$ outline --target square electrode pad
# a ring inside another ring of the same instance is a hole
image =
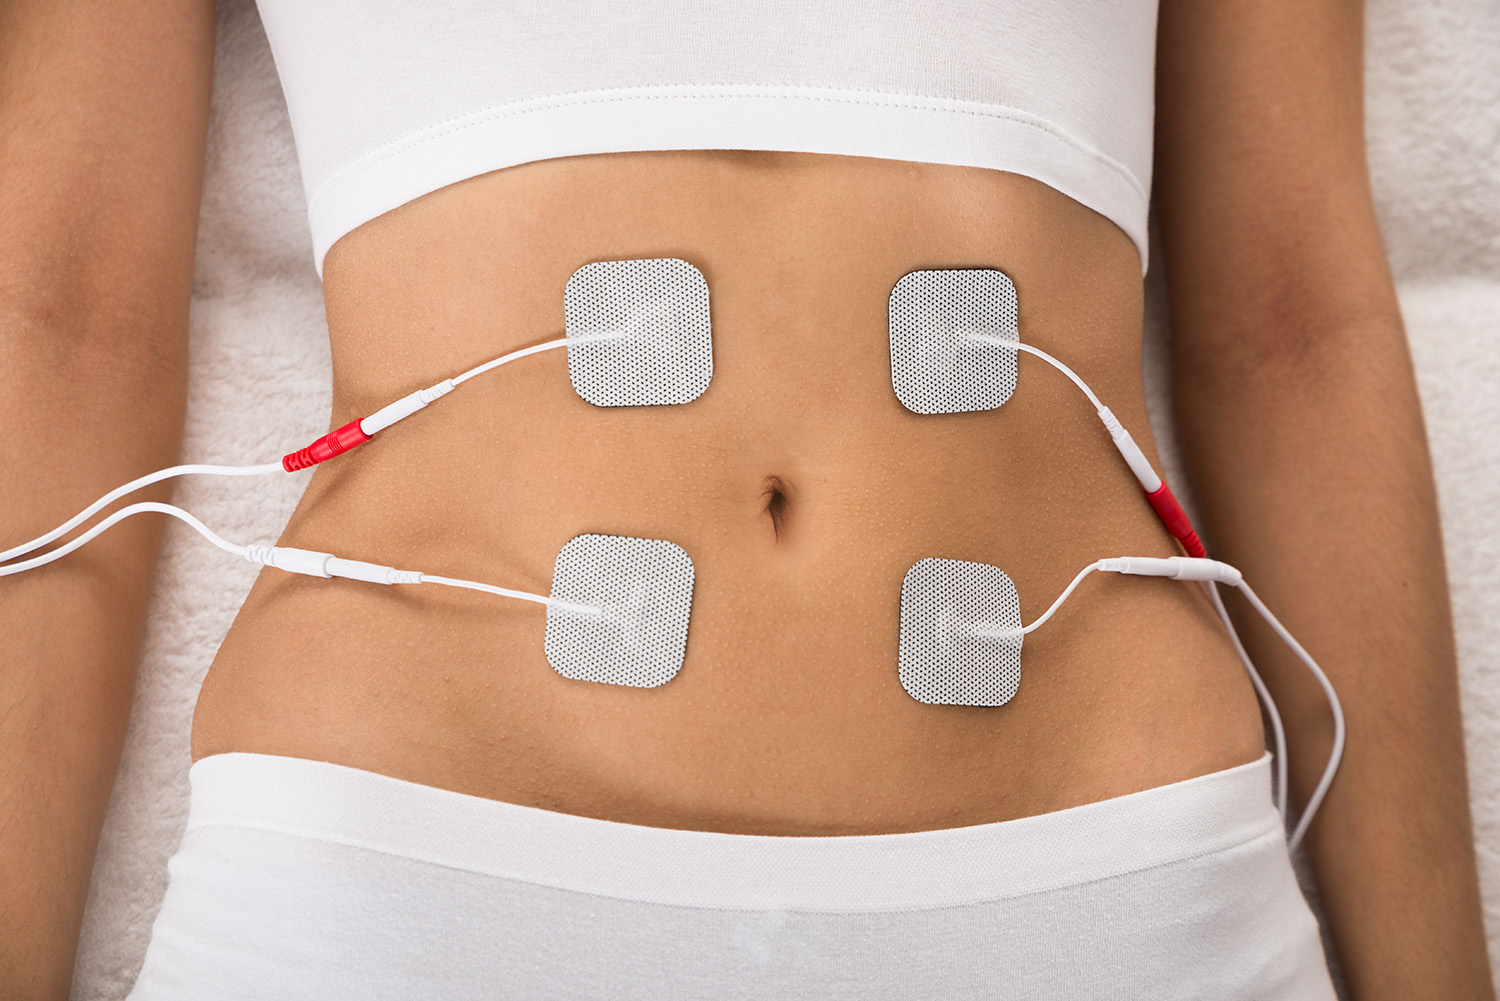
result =
[[[902,687],[914,698],[924,703],[975,706],[1001,706],[1011,700],[1019,688],[1021,669],[1022,627],[1017,590],[1008,576],[997,567],[981,563],[929,558],[915,563],[907,573],[901,591],[899,670]]]
[[[889,298],[889,326],[892,384],[899,401],[909,410],[922,415],[982,411],[998,408],[1008,400],[1017,384],[1017,351],[1005,345],[1019,342],[1017,298],[1012,282],[1003,272],[991,269],[913,271],[899,280]]]
[[[598,613],[548,604],[544,647],[547,660],[559,674],[573,679],[636,687],[654,687],[669,681],[679,670],[683,661],[694,579],[694,566],[685,551],[669,541],[587,534],[569,540],[557,557],[550,597],[601,609]]]
[[[698,268],[681,259],[663,258],[590,263],[577,270],[567,282],[564,297],[566,336],[581,342],[567,346],[570,379],[580,398],[600,407],[682,404],[697,399],[713,378],[708,285]],[[588,340],[590,335],[619,335]]]

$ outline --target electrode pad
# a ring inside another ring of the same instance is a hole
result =
[[[909,410],[923,415],[996,409],[1009,399],[1017,383],[1017,351],[1004,345],[1019,342],[1017,299],[1013,284],[1003,272],[991,269],[914,271],[904,276],[895,286],[888,301],[892,384],[899,401]]]
[[[544,647],[547,660],[559,674],[573,679],[636,687],[656,687],[674,678],[683,661],[694,579],[693,564],[684,550],[669,541],[587,534],[569,540],[557,557],[550,597],[602,609],[598,613],[548,604]]]
[[[698,269],[682,259],[664,258],[590,263],[577,270],[567,282],[564,299],[566,335],[569,339],[592,335],[620,334],[624,336],[567,345],[570,381],[581,398],[600,407],[682,404],[694,400],[707,388],[713,374],[708,285]]]
[[[975,706],[1001,706],[1014,697],[1020,684],[1022,638],[1019,598],[1011,579],[999,568],[982,563],[930,558],[915,563],[906,574],[901,593],[899,668],[901,685],[912,697],[924,703]],[[1014,629],[1014,635],[992,635]]]

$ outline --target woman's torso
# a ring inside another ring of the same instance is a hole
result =
[[[1023,355],[1017,390],[1003,408],[981,413],[923,416],[904,410],[891,390],[886,303],[896,280],[918,268],[999,268],[1015,283],[1022,339],[1072,364],[1150,451],[1140,374],[1142,283],[1136,246],[1112,221],[1034,179],[997,170],[815,154],[691,151],[600,154],[527,163],[444,187],[354,230],[327,256],[325,289],[333,351],[335,427],[500,353],[561,335],[563,286],[577,267],[600,260],[678,256],[697,266],[710,286],[714,372],[708,391],[687,406],[595,408],[573,392],[562,352],[545,352],[479,378],[355,452],[318,467],[282,544],[545,593],[562,544],[585,531],[674,541],[690,555],[697,573],[682,671],[661,688],[639,689],[563,679],[543,657],[541,606],[451,590],[262,574],[206,678],[194,722],[194,757],[236,749],[323,759],[486,797],[585,815],[669,827],[786,834],[878,832],[964,825],[1043,812],[1182,779],[1257,758],[1263,740],[1253,696],[1201,593],[1178,582],[1097,574],[1025,644],[1019,694],[998,709],[917,703],[897,680],[898,621],[903,574],[920,558],[939,557],[995,564],[1016,581],[1024,622],[1041,613],[1081,567],[1101,557],[1175,552],[1081,394],[1056,372]]]

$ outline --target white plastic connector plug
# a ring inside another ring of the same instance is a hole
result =
[[[1220,561],[1204,558],[1174,556],[1165,558],[1143,557],[1125,557],[1104,559],[1098,562],[1098,568],[1103,571],[1134,575],[1164,577],[1178,580],[1213,581],[1238,587],[1243,578],[1238,569]]]
[[[1142,450],[1108,407],[1100,407],[1097,411],[1099,418],[1106,428],[1118,450],[1145,492],[1151,494],[1161,489],[1162,481],[1150,464]]]
[[[360,421],[360,428],[364,434],[372,436],[425,407],[453,390],[456,384],[451,378],[435,385],[411,394],[385,407]]]
[[[324,578],[342,578],[389,585],[422,583],[424,577],[420,572],[399,570],[392,567],[336,557],[332,554],[289,547],[251,545],[246,548],[245,556],[250,562],[298,574]]]

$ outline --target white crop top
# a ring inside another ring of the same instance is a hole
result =
[[[993,168],[1032,176],[1111,219],[1136,243],[1145,272],[1153,132],[1156,0],[767,0],[733,3],[665,0],[258,0],[290,112],[306,193],[318,271],[330,246],[352,228],[426,193],[474,175],[525,162],[587,153],[677,149],[745,149],[829,153]]]

